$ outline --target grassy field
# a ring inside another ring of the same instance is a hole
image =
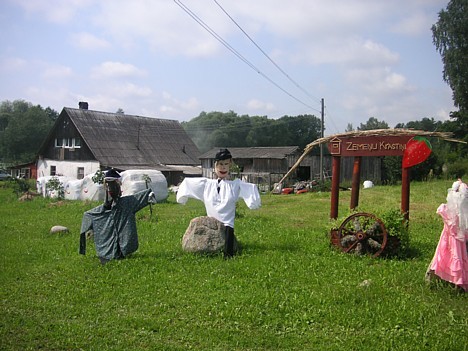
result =
[[[330,247],[328,237],[330,202],[330,193],[312,193],[297,195],[262,195],[262,209],[251,211],[240,203],[235,233],[243,247],[243,254],[227,261],[221,256],[204,257],[184,253],[181,248],[181,239],[190,220],[205,213],[202,203],[192,200],[185,206],[176,204],[172,194],[166,203],[153,205],[153,216],[148,207],[138,213],[140,249],[129,258],[101,266],[90,241],[86,257],[78,254],[80,225],[83,212],[98,204],[66,201],[58,203],[49,199],[37,198],[29,202],[19,202],[10,188],[0,187],[0,350],[468,350],[468,295],[444,282],[435,282],[429,285],[423,279],[433,255],[444,224],[435,212],[453,181],[411,183],[410,218],[411,251],[405,259],[369,258],[340,253]],[[360,210],[371,212],[399,207],[401,190],[398,186],[379,186],[361,191]],[[348,211],[350,192],[342,191],[340,195],[340,216]],[[49,234],[53,225],[65,225],[71,230],[68,234]]]

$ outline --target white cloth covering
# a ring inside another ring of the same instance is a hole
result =
[[[177,202],[183,204],[187,202],[188,198],[193,198],[204,202],[206,210],[208,216],[213,217],[222,222],[223,224],[234,228],[235,210],[236,203],[240,197],[243,199],[249,209],[258,209],[261,205],[261,201],[257,186],[254,184],[244,182],[238,179],[232,181],[228,180],[222,180],[218,183],[218,179],[198,178],[185,178],[179,187],[177,194]]]
[[[458,217],[458,226],[457,237],[459,240],[463,240],[468,241],[468,188],[467,184],[459,180],[454,182],[451,189],[448,190],[447,201],[447,206],[448,210],[452,217]]]

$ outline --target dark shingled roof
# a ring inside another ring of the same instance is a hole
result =
[[[64,108],[62,112],[68,115],[95,157],[103,165],[123,169],[133,168],[150,167],[157,165],[200,165],[199,156],[200,152],[178,121],[114,113],[101,112],[84,109]]]
[[[277,159],[282,159],[286,157],[299,151],[299,146],[285,146],[283,147],[230,147],[226,148],[231,152],[233,159],[250,159],[254,158]],[[216,154],[220,149],[219,147],[216,147],[198,157],[201,159],[214,159]]]

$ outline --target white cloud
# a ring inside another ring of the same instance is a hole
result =
[[[374,95],[374,96],[382,94],[388,96],[389,93],[405,94],[415,89],[409,85],[405,76],[394,72],[388,67],[377,67],[372,69],[352,69],[346,72],[346,79],[349,86],[357,87],[363,90],[368,94]]]
[[[414,36],[420,35],[426,32],[430,31],[431,27],[435,20],[422,12],[417,12],[405,17],[398,22],[392,26],[391,30],[396,33],[405,35]]]
[[[76,95],[75,102],[77,106],[78,101],[87,101],[89,104],[89,109],[98,111],[113,112],[117,112],[118,108],[122,108],[127,114],[128,112],[123,106],[126,104],[119,98],[117,98],[110,94],[106,93],[101,94],[97,94],[93,93],[89,95]]]
[[[304,46],[303,51],[295,51],[294,56],[291,58],[293,62],[304,61],[314,65],[327,64],[350,64],[362,66],[389,65],[397,63],[399,59],[399,55],[381,44],[369,39],[365,40],[359,37],[347,37],[334,38],[318,46]]]
[[[66,24],[73,20],[77,12],[85,8],[89,5],[93,3],[93,0],[69,0],[65,1],[61,0],[36,0],[32,1],[28,0],[15,0],[31,17],[35,17],[38,15],[47,19],[48,21],[61,24]]]
[[[131,97],[147,97],[151,96],[152,92],[151,88],[147,87],[141,87],[131,83],[126,83],[122,84],[113,85],[110,91],[110,93],[117,97],[125,99]]]
[[[275,110],[275,107],[273,103],[268,102],[264,102],[257,99],[252,99],[247,103],[247,107],[249,110],[256,111],[260,110],[273,111]]]
[[[197,99],[195,97],[191,97],[189,98],[185,101],[181,101],[175,98],[169,93],[165,91],[162,94],[164,101],[168,102],[185,110],[192,110],[199,107],[199,103]]]
[[[172,55],[181,53],[188,56],[207,56],[220,51],[221,45],[186,13],[172,1],[152,1],[148,0],[134,1],[101,1],[100,13],[96,15],[94,23],[114,38],[124,49],[131,50],[140,47],[149,47],[151,51],[168,53]],[[225,35],[227,23],[218,13],[214,13],[211,6],[207,6],[203,3],[187,3],[191,10],[201,18],[221,36]],[[129,18],[132,20],[121,20]]]
[[[161,93],[163,102],[158,106],[158,112],[165,117],[175,117],[179,116],[179,119],[187,120],[193,117],[194,115],[199,113],[200,105],[199,101],[195,97],[191,97],[186,100],[180,100],[174,97],[168,91],[164,91]]]
[[[435,115],[436,117],[437,118],[443,121],[450,120],[450,111],[442,108],[438,110]]]
[[[92,78],[99,79],[103,79],[127,77],[137,77],[146,76],[146,71],[142,70],[131,64],[111,61],[101,63],[99,66],[92,68],[91,74]]]
[[[82,101],[74,97],[68,89],[68,87],[57,86],[53,88],[49,87],[45,90],[43,86],[40,87],[34,86],[30,86],[24,89],[25,96],[21,97],[29,101],[30,101],[34,104],[40,104],[44,107],[49,106],[55,110],[60,113],[63,107],[69,102],[71,107],[78,107],[78,101]]]
[[[9,57],[11,58],[6,58],[0,61],[0,68],[5,71],[7,72],[19,70],[24,68],[28,66],[28,62],[25,59],[17,57]]]
[[[351,114],[361,114],[363,123],[370,117],[375,117],[380,120],[385,120],[390,126],[394,126],[396,123],[404,121],[402,116],[411,117],[411,115],[417,116],[417,110],[418,106],[416,96],[417,91],[413,86],[409,84],[406,77],[400,74],[394,72],[388,67],[384,68],[362,69],[354,69],[346,72],[346,84],[341,102],[344,108]],[[419,118],[413,116],[412,120],[416,120]]]
[[[111,46],[109,42],[103,39],[101,39],[90,33],[84,32],[79,33],[71,35],[71,40],[73,45],[81,49],[90,50],[105,49]]]
[[[71,68],[67,66],[53,66],[45,69],[42,76],[46,79],[54,79],[58,78],[61,79],[61,78],[65,79],[69,77],[73,74],[72,68]]]

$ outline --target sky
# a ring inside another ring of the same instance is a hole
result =
[[[78,101],[87,101],[91,110],[114,112],[121,108],[127,114],[184,121],[189,121],[204,112],[233,111],[239,115],[266,116],[271,119],[308,114],[320,117],[324,101],[325,135],[344,132],[350,123],[355,129],[371,117],[387,122],[389,126],[429,118],[443,121],[448,119],[450,111],[454,111],[451,88],[443,81],[443,66],[440,55],[432,42],[431,26],[437,22],[439,12],[447,7],[447,0],[190,0],[0,0],[0,101],[23,100],[59,111],[66,107],[78,108]]]

